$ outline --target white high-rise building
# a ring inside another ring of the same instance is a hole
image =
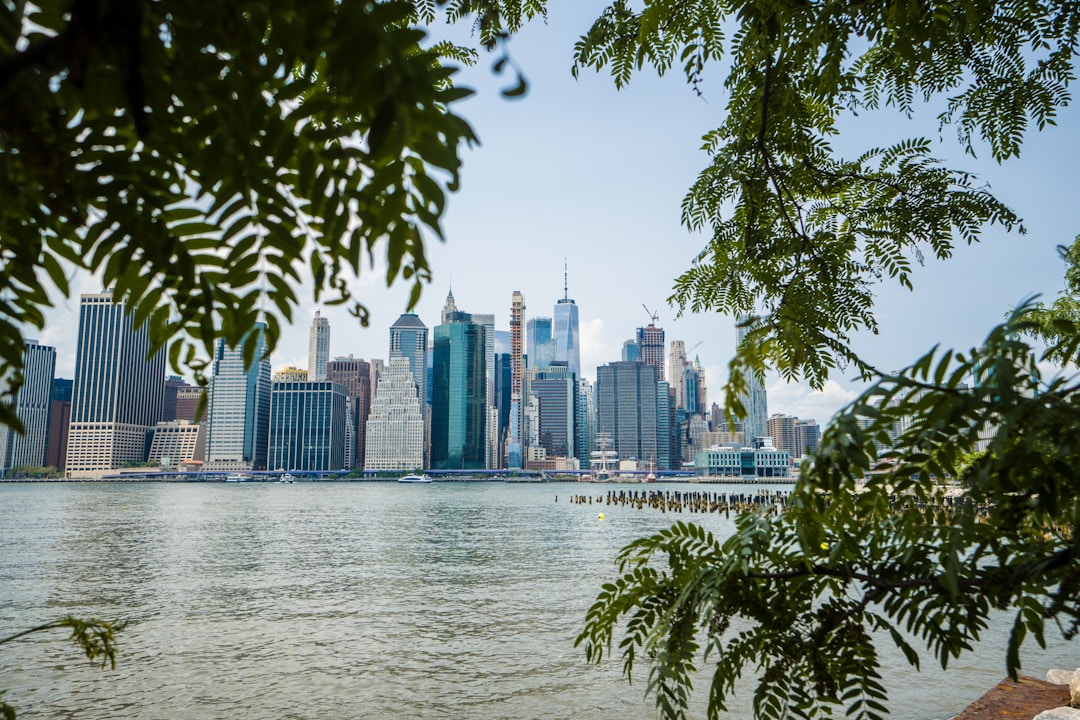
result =
[[[45,466],[56,355],[55,347],[41,345],[35,340],[26,340],[23,354],[23,382],[12,400],[16,415],[24,425],[24,432],[20,434],[6,426],[0,426],[0,475],[6,475],[11,468],[22,466]]]
[[[143,463],[147,458],[150,434],[161,416],[164,402],[165,370],[165,354],[162,350],[149,359],[150,339],[145,326],[135,329],[122,301],[114,303],[111,292],[81,295],[72,406],[65,473],[71,479],[96,479],[128,463]]]
[[[410,368],[409,358],[403,357],[391,357],[381,378],[369,414],[366,429],[365,470],[376,471],[409,471],[424,468],[424,415]]]
[[[684,384],[684,373],[687,360],[684,341],[680,340],[672,340],[670,345],[669,364],[669,380],[674,391],[676,408],[686,409],[686,399],[686,390]]]
[[[746,412],[746,417],[742,419],[741,427],[747,446],[752,446],[755,438],[768,436],[767,428],[768,414],[766,391],[761,379],[752,375],[748,380],[748,390],[740,397]],[[742,317],[737,320],[737,346],[741,345],[749,334],[750,328],[747,324],[750,318]]]
[[[228,471],[267,469],[267,451],[271,398],[271,367],[269,358],[265,357],[265,324],[259,322],[243,344],[234,349],[228,348],[223,339],[219,340],[213,365],[213,375],[209,390],[208,428],[205,469]],[[249,369],[244,367],[244,346],[248,341],[257,343],[253,364]]]
[[[317,310],[311,325],[309,337],[309,356],[308,379],[312,381],[323,381],[327,379],[326,368],[329,357],[330,326],[327,318],[321,317],[320,311]]]

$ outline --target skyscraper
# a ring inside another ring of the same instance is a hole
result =
[[[552,331],[552,319],[545,317],[536,317],[528,320],[526,324],[526,348],[528,359],[528,367],[545,371],[554,359],[555,349]]]
[[[73,379],[55,378],[52,385],[50,419],[47,455],[45,465],[63,471],[66,464],[68,436],[70,423],[73,385]]]
[[[332,471],[344,469],[345,457],[347,399],[344,387],[338,383],[326,381],[275,382],[273,386],[267,459],[269,470]]]
[[[665,334],[663,328],[657,327],[653,321],[647,327],[637,328],[636,339],[640,349],[640,360],[656,369],[657,381],[665,381]]]
[[[766,391],[761,378],[752,374],[748,379],[748,387],[746,392],[742,394],[740,399],[746,411],[746,417],[742,419],[741,428],[747,446],[753,446],[754,438],[767,436],[767,423],[768,415]],[[750,331],[750,318],[744,316],[737,320],[737,348],[745,341]]]
[[[537,370],[530,384],[530,395],[536,398],[538,409],[538,428],[539,444],[544,447],[549,458],[560,457],[577,457],[575,428],[576,424],[577,399],[576,378],[569,371],[564,361],[553,361],[547,370]]]
[[[564,297],[558,301],[554,309],[554,320],[555,360],[565,361],[570,372],[581,378],[580,340],[578,308],[573,300],[569,298],[568,293],[567,274],[564,266]]]
[[[683,374],[687,361],[684,340],[672,340],[670,346],[670,352],[668,374],[667,378],[670,382],[675,394],[675,408],[686,409],[685,388],[683,384]]]
[[[75,479],[94,479],[127,463],[142,463],[147,457],[150,435],[161,415],[164,395],[165,367],[164,352],[159,352],[149,359],[150,340],[146,327],[135,328],[122,300],[115,303],[110,292],[81,295],[71,421],[69,429],[66,476]]]
[[[350,356],[340,357],[327,362],[327,379],[332,382],[337,382],[343,386],[350,401],[349,406],[350,415],[348,421],[352,439],[351,448],[347,449],[352,462],[352,467],[364,467],[364,456],[366,425],[371,401],[370,384],[371,367],[367,361]]]
[[[428,394],[426,381],[427,375],[426,371],[428,340],[428,329],[416,314],[409,313],[401,315],[390,328],[389,358],[404,357],[409,361],[409,369],[412,377],[417,386],[419,401],[425,405]]]
[[[0,425],[0,475],[6,475],[10,469],[20,466],[45,466],[46,462],[56,351],[54,347],[39,344],[37,340],[25,340],[23,355],[22,384],[11,401],[16,415],[23,424],[24,431],[21,435],[6,425]]]
[[[229,348],[223,339],[219,340],[213,365],[213,374],[208,392],[208,422],[206,460],[205,469],[227,471],[267,469],[267,448],[271,402],[271,361],[266,357],[265,324],[258,323],[237,348]],[[254,362],[250,368],[245,368],[244,349],[247,343],[255,343]]]
[[[523,456],[521,442],[522,414],[522,392],[524,368],[522,337],[524,314],[525,308],[523,294],[516,290],[512,294],[512,301],[510,325],[511,341],[511,408],[509,422],[509,438],[507,448],[507,468],[518,469],[523,467]]]
[[[424,439],[424,417],[421,404],[407,358],[399,356],[391,358],[382,376],[368,416],[365,437],[365,471],[411,471],[423,468]]]
[[[437,469],[484,469],[486,465],[486,427],[488,415],[486,399],[486,355],[484,327],[473,323],[468,313],[452,312],[446,318],[450,321],[436,327],[434,333],[433,372],[431,417],[431,467]]]
[[[662,456],[658,434],[661,426],[660,412],[668,413],[667,402],[659,403],[658,396],[661,386],[657,381],[655,367],[646,363],[614,362],[597,368],[596,394],[597,398],[597,433],[606,435],[611,439],[620,460],[634,459],[644,464],[657,463]],[[669,391],[665,382],[662,389],[665,394]],[[669,443],[665,436],[663,443]],[[663,424],[668,424],[666,417]]]
[[[329,357],[330,326],[327,318],[321,317],[320,311],[316,310],[314,318],[311,325],[309,337],[309,357],[308,378],[313,381],[321,381],[326,379],[326,367]]]

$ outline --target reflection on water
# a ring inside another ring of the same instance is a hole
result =
[[[630,687],[620,677],[619,661],[589,666],[572,643],[601,583],[612,579],[615,553],[631,539],[671,524],[673,516],[608,506],[599,522],[596,508],[567,502],[579,485],[434,484],[331,484],[76,484],[0,486],[0,634],[68,614],[127,619],[117,671],[98,671],[59,639],[0,648],[0,684],[23,718],[255,719],[288,718],[655,718],[652,701],[643,699],[644,677]],[[886,673],[896,717],[945,717],[963,707],[1003,675],[1001,627],[992,644],[945,677],[939,671]],[[1061,643],[1049,656],[1027,660],[1025,669],[1040,676],[1048,666],[1080,666]],[[718,534],[729,533],[734,521],[719,516],[691,516]],[[748,716],[744,704],[732,716]]]

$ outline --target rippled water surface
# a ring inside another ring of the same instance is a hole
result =
[[[59,638],[0,646],[0,687],[23,718],[257,719],[432,718],[584,718],[629,720],[657,717],[641,679],[628,687],[616,661],[590,667],[572,643],[601,583],[613,578],[613,558],[626,542],[672,523],[673,516],[624,508],[571,505],[570,494],[606,492],[597,486],[440,483],[420,487],[380,483],[254,484],[92,484],[0,485],[0,636],[68,614],[128,619],[116,671],[99,671]],[[994,642],[947,674],[900,669],[885,673],[896,717],[931,718],[952,715],[1002,677],[1001,630]],[[1073,647],[1059,644],[1049,654],[1028,660],[1024,668],[1039,676],[1050,666],[1080,667]],[[715,532],[726,535],[734,524],[721,516],[691,516]],[[747,716],[744,705],[733,716]]]

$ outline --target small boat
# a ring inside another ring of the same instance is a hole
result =
[[[245,482],[247,478],[243,475],[238,473],[232,473],[227,475],[226,474],[225,482]]]
[[[295,477],[290,473],[283,473],[279,479],[279,483],[287,484],[291,484],[295,482]]]
[[[396,482],[404,484],[428,484],[433,482],[432,479],[425,474],[423,475],[409,474],[399,478]]]
[[[653,483],[657,482],[657,478],[654,472],[649,472],[646,476],[644,482],[647,483]]]

